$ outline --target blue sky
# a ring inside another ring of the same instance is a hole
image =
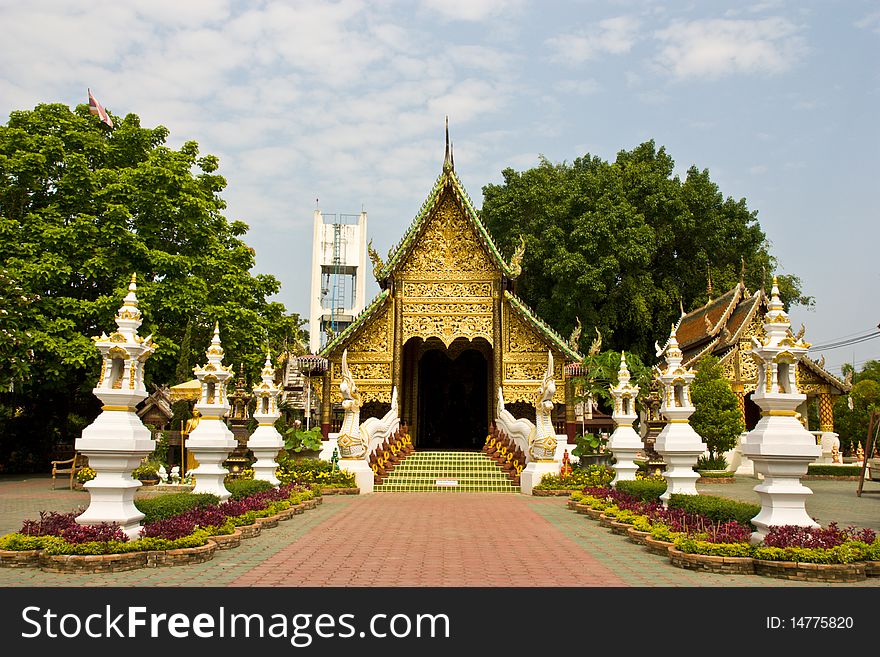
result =
[[[368,213],[370,235],[381,254],[400,238],[441,170],[444,116],[449,115],[457,172],[479,208],[483,184],[500,181],[503,167],[529,168],[543,155],[552,161],[569,161],[588,153],[607,159],[650,138],[666,148],[681,175],[692,165],[708,169],[724,195],[749,200],[785,273],[796,273],[816,302],[815,310],[793,309],[793,324],[806,324],[806,339],[816,345],[871,332],[880,324],[877,187],[880,176],[880,131],[877,126],[880,85],[880,4],[867,2],[543,2],[520,0],[464,0],[296,2],[155,1],[138,3],[0,0],[0,21],[7,28],[0,44],[0,116],[43,102],[83,103],[87,86],[111,113],[137,113],[145,126],[167,125],[172,147],[195,138],[204,153],[218,154],[227,183],[228,219],[241,219],[252,227],[245,240],[257,250],[257,271],[275,274],[282,281],[281,301],[292,311],[308,315],[311,219],[317,197],[324,213]],[[880,338],[825,352],[827,369],[838,373],[841,363],[880,358]],[[368,297],[378,290],[370,280]]]

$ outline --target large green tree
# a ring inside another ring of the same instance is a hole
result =
[[[852,378],[853,385],[849,394],[839,396],[834,405],[834,418],[835,430],[839,434],[842,452],[854,455],[858,443],[865,447],[871,411],[880,411],[880,360],[868,360],[857,373],[851,365],[845,364],[843,368],[844,374]]]
[[[689,311],[707,302],[707,279],[710,274],[716,294],[734,286],[745,263],[745,283],[754,290],[768,282],[777,267],[766,238],[747,202],[724,197],[705,169],[690,168],[684,180],[673,174],[674,160],[651,140],[630,151],[620,151],[612,164],[590,154],[568,163],[554,164],[543,158],[539,166],[522,172],[504,169],[503,183],[484,186],[481,218],[506,253],[513,253],[522,235],[527,245],[516,291],[561,334],[568,335],[579,316],[584,326],[584,336],[592,336],[594,326],[600,330],[609,348],[635,352],[647,362],[654,361],[652,346],[655,340],[666,341],[670,324],[680,316],[680,305]],[[787,302],[812,303],[800,293],[800,281],[794,276],[780,276],[780,287]]]
[[[160,348],[146,366],[147,383],[172,384],[191,377],[191,367],[204,360],[214,322],[219,321],[227,363],[243,363],[253,377],[263,362],[268,339],[277,354],[285,338],[298,338],[302,321],[268,298],[279,291],[279,281],[271,275],[252,275],[256,253],[243,241],[248,225],[224,218],[225,203],[220,195],[225,186],[216,156],[199,154],[197,143],[188,140],[179,150],[166,147],[167,128],[144,128],[135,114],[115,119],[111,130],[81,106],[73,109],[61,104],[42,104],[31,110],[13,112],[0,132],[0,294],[11,319],[0,339],[0,387],[5,390],[0,417],[0,463],[13,464],[25,457],[44,454],[53,441],[71,441],[97,413],[98,401],[91,395],[100,359],[89,337],[114,327],[113,319],[132,273],[138,274],[138,296],[145,321],[139,333],[153,335]]]

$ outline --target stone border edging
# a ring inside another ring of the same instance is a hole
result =
[[[847,583],[860,582],[866,580],[866,571],[865,562],[857,562],[846,564],[822,564],[754,559],[756,574],[765,576],[798,581],[806,581],[836,583]]]
[[[308,509],[315,509],[324,500],[319,496],[290,507],[276,515],[258,518],[254,524],[236,527],[232,534],[211,536],[205,545],[195,547],[95,555],[48,555],[42,550],[0,550],[0,567],[11,568],[39,567],[43,572],[60,573],[113,573],[148,568],[176,566],[201,563],[211,560],[217,550],[225,550],[239,546],[242,539],[258,537],[264,528],[276,528],[279,522],[303,513]]]
[[[667,554],[673,566],[690,570],[733,575],[755,575],[754,561],[753,557],[735,557],[708,555],[681,552],[673,546],[668,548]]]
[[[569,496],[573,492],[577,492],[581,489],[540,489],[532,488],[532,495],[541,497],[560,496]]]
[[[674,547],[674,543],[653,539],[649,532],[638,531],[631,525],[617,522],[604,515],[604,511],[596,510],[578,502],[568,501],[568,508],[599,521],[601,525],[610,529],[616,534],[626,535],[631,542],[645,547],[650,553],[667,557],[673,566],[686,569],[724,574],[751,574],[782,579],[827,583],[858,583],[869,577],[880,577],[880,561],[857,562],[846,564],[816,564],[810,563],[762,560],[749,557],[730,557],[684,553]]]
[[[321,488],[321,495],[360,495],[360,489],[356,487],[352,488]]]

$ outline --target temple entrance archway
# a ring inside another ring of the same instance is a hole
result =
[[[414,337],[404,347],[404,388],[411,393],[403,408],[404,417],[412,424],[414,442],[417,448],[424,449],[479,450],[484,442],[490,419],[490,391],[492,354],[491,347],[484,339],[471,340],[457,339],[448,348],[438,339],[423,340]]]

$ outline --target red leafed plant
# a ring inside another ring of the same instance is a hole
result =
[[[772,526],[764,537],[764,546],[784,548],[790,547],[811,548],[832,548],[842,544],[847,541],[859,541],[869,544],[873,543],[876,538],[876,534],[873,530],[866,528],[856,528],[851,526],[841,529],[836,522],[832,522],[826,527],[805,527],[793,525]]]

